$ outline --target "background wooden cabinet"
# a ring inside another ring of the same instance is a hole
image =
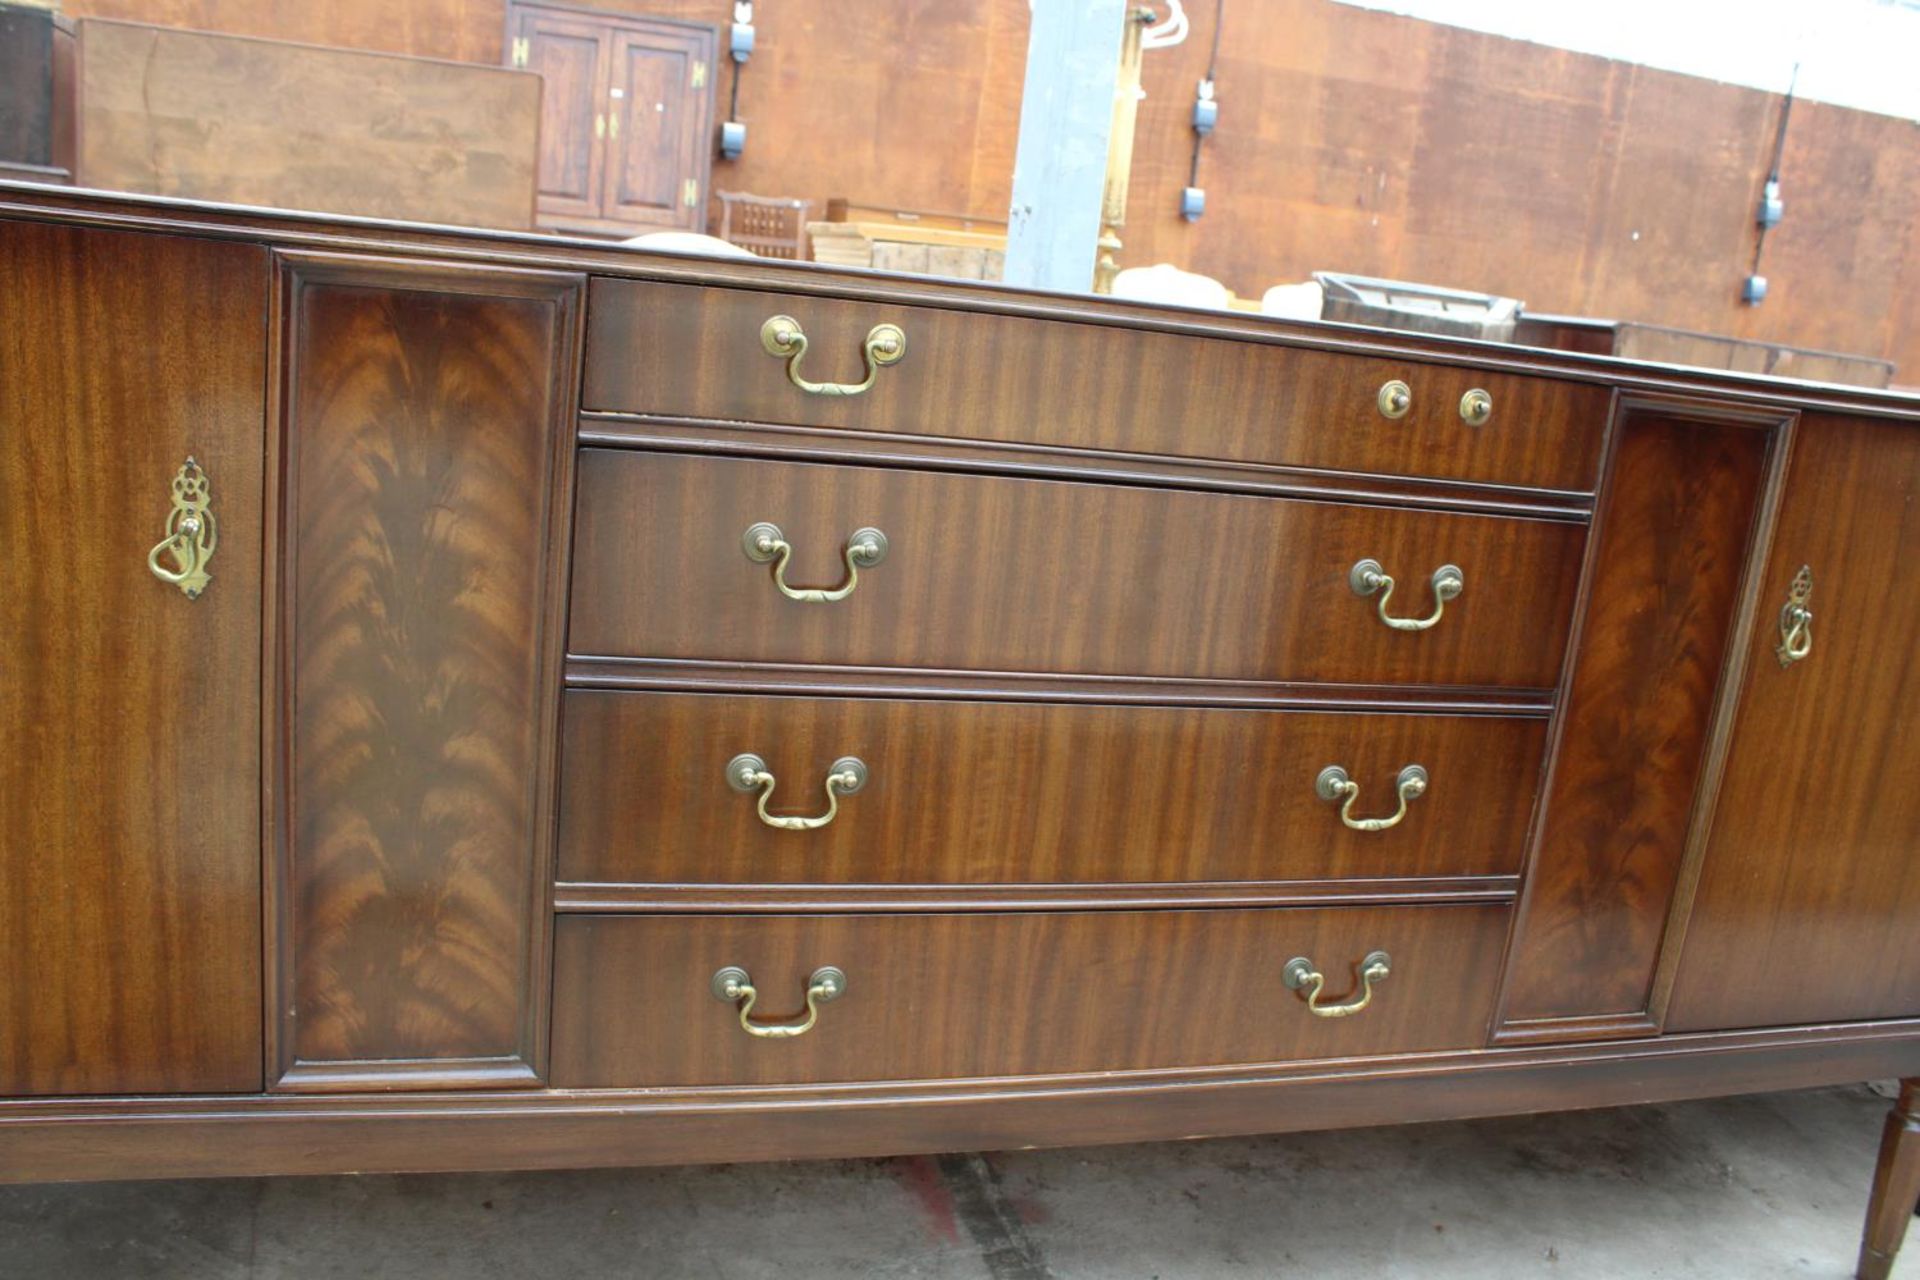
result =
[[[0,334],[0,532],[7,548],[0,595],[0,973],[0,1095],[257,1090],[261,1084],[260,788],[261,516],[268,254],[264,246],[14,222],[0,226],[0,267],[10,318]],[[148,552],[164,535],[176,472],[190,453],[206,472],[218,535],[207,588],[193,600],[149,571]]]
[[[508,60],[539,73],[545,82],[539,164],[539,218],[543,225],[570,230],[632,235],[659,229],[703,230],[711,155],[716,33],[712,26],[543,5],[510,4]]]

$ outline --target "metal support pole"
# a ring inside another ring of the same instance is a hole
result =
[[[1093,279],[1115,106],[1115,96],[1128,0],[1032,0],[1032,15],[1018,145],[1015,162],[1004,280],[1012,285],[1086,293]]]

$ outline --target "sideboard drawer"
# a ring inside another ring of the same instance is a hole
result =
[[[1503,906],[1399,907],[914,915],[562,917],[557,926],[552,1073],[555,1087],[642,1087],[950,1078],[1206,1066],[1475,1047],[1485,1040],[1509,908]],[[764,1039],[743,1029],[739,1004],[715,994],[714,975],[729,967],[745,971],[757,993],[750,1018],[785,1024],[805,1015],[810,980],[826,966],[844,973],[844,994],[817,1005],[818,1021],[805,1035]],[[1324,1006],[1358,999],[1362,961],[1378,951],[1391,961],[1367,1008],[1348,1017],[1317,1017],[1282,975],[1299,956],[1324,975]]]
[[[567,882],[691,884],[838,883],[957,884],[1214,882],[1518,874],[1545,735],[1545,719],[1464,715],[1315,713],[1228,709],[576,691],[566,695],[558,877]],[[760,757],[774,782],[767,810],[778,821],[834,815],[821,827],[776,829],[757,813],[762,784],[745,793],[731,784],[730,762],[746,752]],[[1323,799],[1315,783],[1328,766],[1340,766],[1359,787],[1348,815],[1357,823],[1405,816],[1386,829],[1359,830],[1342,823],[1342,794]],[[857,792],[828,794],[826,781],[842,758],[858,759],[866,772]],[[1400,791],[1408,765],[1425,771],[1424,789]]]
[[[1600,386],[1241,340],[1157,332],[1147,329],[744,290],[597,278],[591,284],[583,404],[588,411],[651,413],[1449,479],[1574,491],[1593,490],[1610,394]],[[788,360],[767,352],[762,329],[782,315],[807,339],[797,373],[804,382],[860,383],[872,369],[872,385],[859,395],[810,394],[791,380]],[[897,362],[870,366],[864,352],[878,325],[896,325],[905,342]],[[1383,387],[1404,383],[1408,406],[1397,419],[1381,411]],[[1488,414],[1477,426],[1463,416],[1463,399],[1474,390],[1487,396]]]
[[[1242,680],[1544,688],[1557,683],[1578,577],[1584,525],[1307,500],[911,470],[591,449],[581,452],[569,648],[582,655]],[[742,537],[762,523],[776,526],[792,550],[783,578],[791,588],[845,588],[858,529],[876,528],[886,537],[885,557],[860,569],[844,599],[802,602],[781,593],[781,564],[755,562]],[[1349,579],[1360,561],[1374,560],[1396,579],[1387,615],[1422,621],[1436,609],[1432,577],[1448,564],[1459,569],[1464,588],[1429,630],[1396,630],[1381,619],[1382,596],[1356,594]]]

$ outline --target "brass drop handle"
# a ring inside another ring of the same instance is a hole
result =
[[[748,559],[756,563],[776,562],[773,575],[777,588],[789,599],[813,603],[838,601],[850,595],[857,585],[859,568],[877,566],[886,557],[889,547],[887,536],[878,528],[864,527],[856,530],[847,541],[843,554],[847,570],[846,580],[838,588],[794,588],[786,582],[785,575],[793,550],[779,526],[768,522],[758,522],[748,527],[742,537],[742,547]]]
[[[904,332],[897,324],[885,323],[873,326],[862,345],[867,370],[864,380],[857,384],[811,381],[800,376],[800,364],[808,346],[808,339],[798,321],[786,315],[775,315],[764,322],[761,331],[762,346],[768,354],[785,360],[788,379],[803,392],[824,396],[853,396],[862,394],[873,386],[879,369],[899,362],[905,355],[906,341]]]
[[[1354,563],[1349,574],[1349,586],[1360,597],[1377,596],[1376,610],[1381,621],[1390,628],[1400,631],[1422,631],[1432,628],[1440,621],[1447,602],[1458,597],[1464,589],[1464,575],[1456,565],[1444,565],[1434,571],[1430,580],[1435,603],[1432,613],[1424,618],[1414,619],[1389,616],[1387,607],[1396,582],[1376,559],[1367,558]]]
[[[1354,818],[1352,811],[1360,790],[1359,784],[1352,780],[1345,769],[1336,765],[1327,766],[1316,777],[1315,792],[1322,800],[1340,804],[1340,818],[1345,826],[1356,831],[1374,832],[1389,829],[1401,823],[1407,815],[1410,802],[1426,793],[1429,783],[1428,773],[1421,765],[1413,764],[1402,768],[1396,778],[1398,809],[1386,818]]]
[[[1282,980],[1288,988],[1297,992],[1306,990],[1305,1000],[1309,1010],[1315,1017],[1340,1018],[1357,1014],[1369,1007],[1374,995],[1375,986],[1389,976],[1391,971],[1391,958],[1385,951],[1375,951],[1368,954],[1361,963],[1359,974],[1361,985],[1359,997],[1342,1004],[1322,1005],[1319,1001],[1325,986],[1325,978],[1308,957],[1294,957],[1283,969]]]
[[[1809,656],[1812,645],[1811,624],[1814,617],[1809,605],[1813,582],[1810,566],[1803,564],[1790,585],[1787,602],[1782,608],[1779,619],[1780,642],[1775,654],[1784,670]]]
[[[777,784],[775,776],[769,771],[763,758],[750,753],[734,756],[727,766],[727,781],[735,790],[747,793],[759,792],[758,815],[762,822],[775,829],[800,831],[820,829],[831,823],[837,815],[839,797],[858,793],[866,784],[869,776],[868,767],[857,757],[843,757],[833,762],[825,782],[828,807],[825,813],[816,817],[786,816],[773,815],[768,812],[768,804]]]
[[[210,483],[206,473],[190,455],[174,476],[171,487],[172,508],[165,523],[165,537],[148,552],[147,565],[156,578],[178,587],[189,599],[196,599],[211,582],[207,566],[217,547],[217,523],[210,507]],[[171,564],[162,564],[163,555]]]
[[[737,966],[729,966],[716,971],[710,983],[715,997],[724,1002],[737,1004],[740,1027],[756,1038],[778,1039],[793,1038],[805,1034],[814,1027],[818,1019],[820,1005],[831,1002],[846,993],[847,977],[838,967],[826,966],[815,970],[809,979],[805,994],[806,1012],[803,1018],[788,1022],[755,1022],[751,1016],[758,994],[747,971]]]

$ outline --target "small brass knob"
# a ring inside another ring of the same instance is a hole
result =
[[[1377,403],[1380,413],[1387,418],[1396,420],[1406,416],[1411,406],[1411,390],[1407,383],[1398,379],[1389,381],[1380,388],[1377,398]]]
[[[1459,411],[1462,421],[1471,426],[1482,426],[1491,418],[1492,402],[1490,393],[1483,389],[1475,388],[1467,391],[1460,400]]]

